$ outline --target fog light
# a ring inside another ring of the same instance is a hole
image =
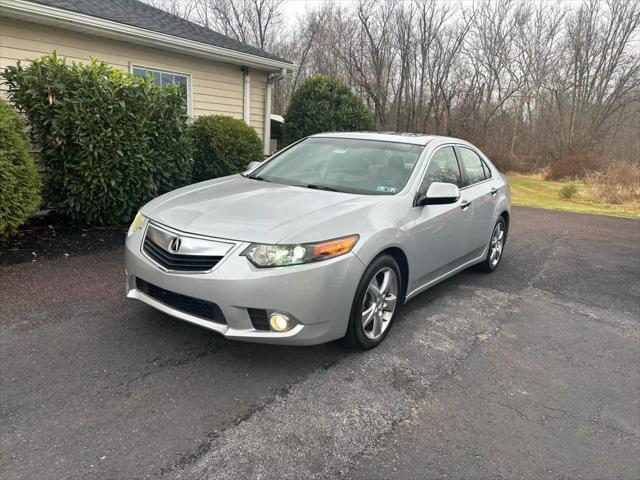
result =
[[[270,325],[273,330],[279,332],[284,332],[289,330],[293,327],[293,323],[290,318],[286,315],[279,313],[275,312],[270,314]]]

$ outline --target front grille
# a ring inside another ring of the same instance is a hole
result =
[[[248,312],[253,326],[256,330],[270,330],[270,328],[266,310],[262,309],[248,308]]]
[[[213,268],[223,257],[221,256],[206,256],[188,255],[174,254],[167,251],[155,243],[147,236],[144,241],[143,248],[144,252],[155,262],[168,270],[177,271],[194,272],[203,271],[207,271]]]
[[[226,320],[220,308],[215,303],[169,291],[148,282],[140,278],[136,278],[136,285],[137,289],[164,304],[186,313],[200,317],[221,324],[227,324]]]

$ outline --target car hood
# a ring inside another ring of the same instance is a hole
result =
[[[150,202],[142,209],[142,213],[152,220],[181,231],[220,238],[251,242],[280,243],[284,240],[294,242],[316,241],[351,234],[354,225],[342,217],[357,216],[359,211],[381,201],[384,197],[325,191],[259,181],[235,175],[188,186],[163,195]],[[316,231],[318,226],[325,223],[330,225],[323,232],[323,238],[306,238],[305,232]]]

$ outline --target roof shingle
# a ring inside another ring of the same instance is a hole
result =
[[[206,44],[228,49],[278,61],[290,62],[257,48],[226,36],[137,0],[31,0],[35,3],[46,5],[119,23]]]

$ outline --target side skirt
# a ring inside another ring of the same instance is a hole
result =
[[[443,274],[442,274],[408,293],[405,298],[405,303],[412,298],[417,295],[436,284],[441,282],[461,271],[471,266],[481,262],[485,259],[488,246],[482,250],[481,255],[466,262]]]

